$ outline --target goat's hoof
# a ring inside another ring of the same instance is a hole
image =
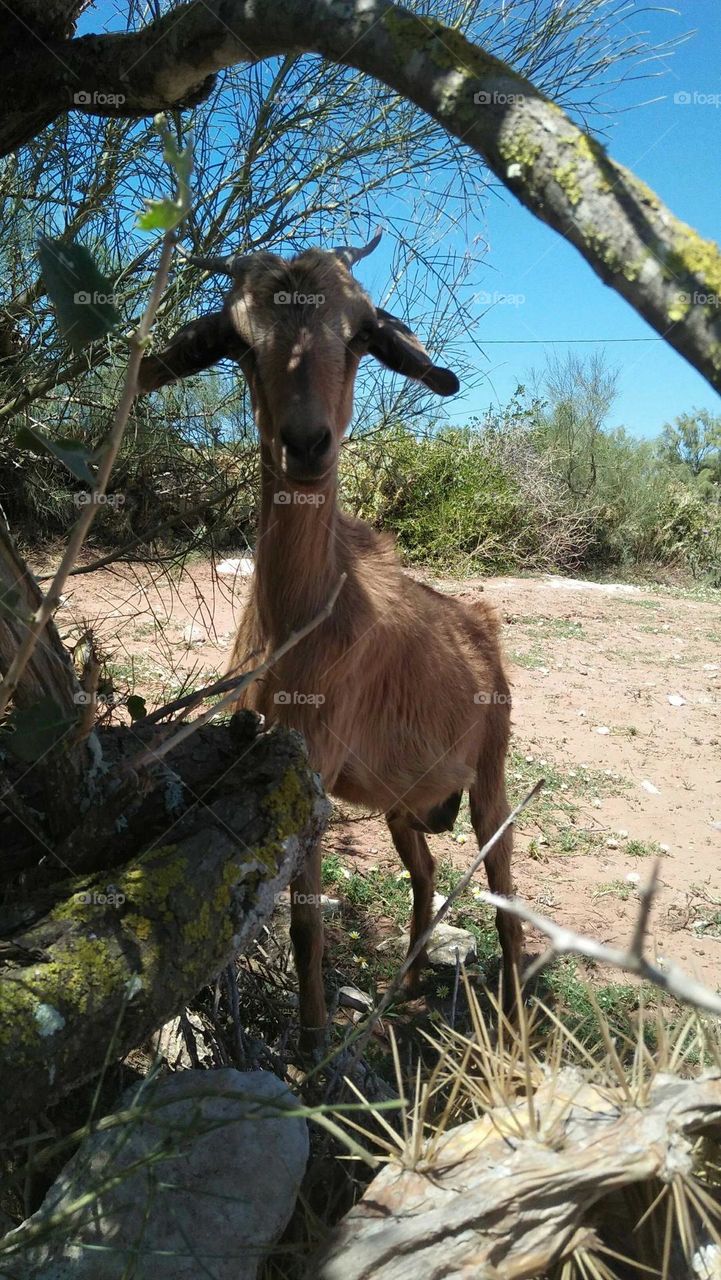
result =
[[[299,1050],[302,1056],[316,1063],[322,1059],[327,1043],[327,1028],[323,1027],[301,1027],[299,1038]]]
[[[403,980],[403,990],[404,994],[407,999],[415,999],[420,996],[422,989],[422,975],[423,969],[427,967],[428,963],[427,956],[423,954],[418,958],[417,967],[416,964],[408,971]]]

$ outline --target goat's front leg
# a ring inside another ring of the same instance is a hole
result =
[[[291,883],[291,917],[290,932],[298,978],[300,1019],[301,1026],[300,1047],[305,1053],[321,1048],[325,1038],[327,1015],[323,983],[322,962],[324,945],[321,906],[321,843],[319,838],[307,859],[304,869]]]

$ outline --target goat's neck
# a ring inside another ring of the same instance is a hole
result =
[[[337,538],[337,476],[334,469],[318,490],[304,491],[294,489],[277,474],[270,451],[261,446],[261,508],[256,557],[255,596],[262,630],[268,643],[275,647],[293,631],[312,619],[326,603],[336,585],[343,566]]]

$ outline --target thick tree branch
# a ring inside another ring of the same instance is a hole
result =
[[[90,36],[49,46],[37,43],[23,61],[11,53],[0,59],[0,150],[9,150],[66,109],[79,109],[99,115],[146,115],[199,100],[210,91],[214,74],[229,66],[287,53],[315,52],[376,77],[418,105],[479,154],[502,182],[536,215],[576,246],[603,281],[614,288],[715,387],[721,390],[721,253],[678,219],[634,175],[608,158],[603,148],[574,125],[565,114],[512,69],[432,18],[422,18],[381,0],[210,0],[202,5],[179,5],[153,25],[127,35]],[[43,86],[44,100],[38,104],[38,87]]]
[[[234,764],[181,818],[166,814],[165,833],[157,835],[148,849],[103,877],[85,878],[64,886],[64,898],[39,920],[12,937],[0,950],[0,1071],[4,1084],[0,1105],[0,1134],[22,1126],[53,1100],[102,1069],[106,1056],[120,1057],[181,1008],[241,950],[249,944],[323,828],[329,808],[297,735],[277,728],[259,735],[240,752],[226,726],[213,726],[222,750],[235,756]],[[173,762],[195,790],[198,763],[191,752]]]

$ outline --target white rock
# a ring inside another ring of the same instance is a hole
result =
[[[476,941],[472,934],[466,930],[453,926],[443,921],[435,928],[428,945],[428,956],[430,963],[433,967],[456,967],[456,953],[461,964],[471,964],[476,958]]]
[[[660,794],[660,790],[648,779],[644,779],[641,783],[641,787],[648,793],[651,794],[656,795]]]
[[[183,642],[187,648],[203,645],[208,641],[208,635],[204,628],[195,622],[190,622],[185,627],[183,633]]]
[[[373,998],[368,994],[353,986],[342,986],[338,992],[338,999],[340,1007],[349,1007],[362,1013],[369,1011],[373,1008]]]
[[[601,735],[609,735],[611,731],[609,727],[605,726],[596,726],[595,732]]]
[[[186,1070],[125,1092],[117,1108],[131,1108],[139,1093],[137,1121],[89,1136],[50,1187],[41,1208],[12,1235],[20,1246],[25,1228],[38,1229],[104,1181],[117,1180],[40,1243],[22,1248],[23,1271],[37,1280],[118,1280],[131,1275],[137,1280],[196,1280],[202,1273],[218,1280],[254,1280],[266,1252],[279,1237],[291,1216],[310,1149],[305,1119],[284,1112],[296,1103],[287,1087],[270,1072],[242,1073],[231,1068],[214,1071]],[[130,1171],[130,1166],[145,1159],[148,1163]],[[17,1274],[16,1264],[0,1275]],[[155,1152],[163,1153],[160,1162],[151,1160]]]
[[[249,557],[234,559],[227,559],[220,562],[216,568],[216,572],[221,575],[240,576],[249,577],[254,573],[254,560]]]
[[[667,699],[670,705],[676,707],[680,707],[686,705],[686,701],[681,694],[674,693],[667,695]]]

